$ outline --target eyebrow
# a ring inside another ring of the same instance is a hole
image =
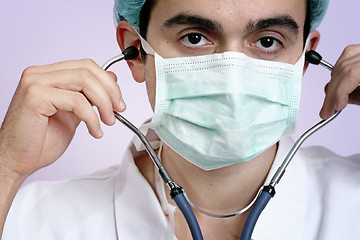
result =
[[[196,15],[188,14],[184,13],[180,13],[172,17],[164,22],[163,26],[167,27],[171,27],[175,25],[194,25],[212,30],[219,32],[223,32],[223,27],[218,23],[209,19]]]
[[[299,26],[293,18],[289,15],[281,15],[270,18],[262,19],[254,21],[255,20],[250,20],[245,29],[245,32],[248,33],[263,29],[270,28],[268,27],[278,26],[287,28],[293,31],[297,36],[299,32]],[[180,13],[172,17],[164,22],[163,26],[167,27],[171,27],[175,25],[195,25],[219,32],[223,32],[223,28],[221,24],[209,19],[196,15],[184,13]]]
[[[263,29],[264,29],[275,26],[285,27],[291,30],[297,35],[298,35],[299,31],[299,26],[296,22],[291,16],[287,15],[280,15],[282,16],[277,16],[272,18],[262,19],[255,21],[250,21],[245,29],[246,29],[246,33],[248,33]]]

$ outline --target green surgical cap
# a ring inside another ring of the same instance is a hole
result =
[[[140,11],[146,0],[114,0],[114,20],[116,25],[121,21],[125,20],[126,21],[137,29],[139,28]],[[310,5],[311,32],[319,26],[325,15],[330,0],[308,0]]]

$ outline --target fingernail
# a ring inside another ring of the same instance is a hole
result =
[[[116,119],[114,115],[112,115],[112,119],[111,120],[113,125],[116,121]]]
[[[324,107],[320,110],[319,116],[323,119],[325,119],[326,115],[325,117],[326,114],[324,113],[326,113]]]
[[[125,109],[126,107],[126,105],[123,99],[120,100],[120,105],[121,109]]]
[[[100,139],[103,135],[103,132],[101,128],[100,128],[98,132],[98,136]]]

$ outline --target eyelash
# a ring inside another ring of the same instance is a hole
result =
[[[211,41],[206,37],[202,34],[198,32],[191,32],[186,34],[180,38],[180,42],[187,48],[194,50],[195,49],[201,48],[209,44],[211,44]],[[185,41],[190,42],[190,40],[186,38],[192,37],[191,36],[201,37],[200,42],[203,41],[204,41],[208,42],[199,46],[196,45],[191,43],[185,43]]]
[[[265,56],[272,56],[278,54],[280,50],[285,48],[284,43],[276,37],[270,35],[266,35],[264,34],[263,36],[259,36],[255,42],[251,42],[248,46],[252,48],[253,50],[258,52],[258,54],[261,54]],[[205,46],[212,45],[212,41],[208,39],[205,35],[199,32],[193,31],[195,32],[189,32],[181,37],[180,38],[180,42],[182,46],[190,50],[190,51],[203,50]],[[264,46],[258,46],[260,45],[262,40],[271,40],[272,42],[271,47],[267,48]],[[191,43],[189,39],[192,36],[199,38],[200,36],[199,43]],[[206,42],[200,45],[196,45],[204,41],[206,41]],[[274,50],[270,50],[269,48],[274,48],[276,49]],[[275,47],[272,45],[277,45]]]
[[[277,46],[274,47],[277,49],[273,50],[270,50],[264,46],[257,46],[257,44],[261,44],[260,41],[265,40],[269,40],[273,41],[272,44],[269,48],[273,48],[273,44],[278,44],[282,49],[285,48],[283,42],[277,38],[272,36],[263,36],[259,38],[256,41],[251,43],[251,44],[249,45],[257,51],[261,52],[261,54],[272,55],[277,54],[281,49],[279,50]]]

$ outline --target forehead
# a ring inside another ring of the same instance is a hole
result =
[[[180,12],[185,13],[198,15],[217,22],[226,28],[238,28],[245,27],[251,21],[255,21],[258,19],[269,18],[280,15],[290,15],[302,28],[306,15],[306,0],[180,0],[157,0],[151,12],[151,20],[158,22],[162,22]]]

